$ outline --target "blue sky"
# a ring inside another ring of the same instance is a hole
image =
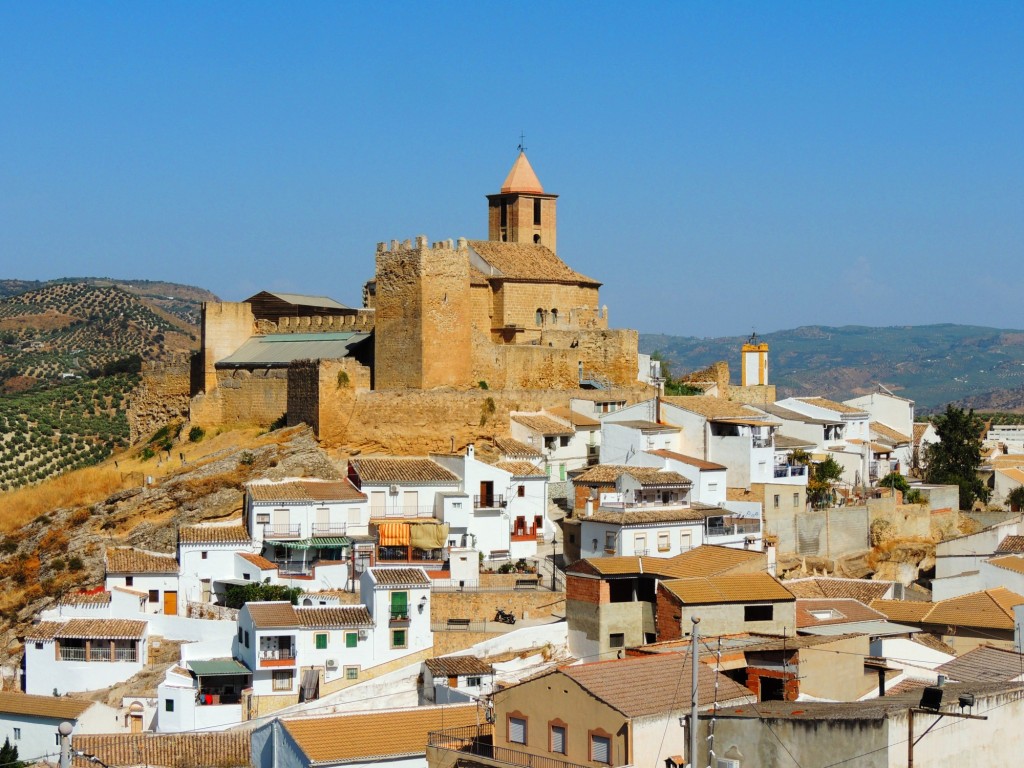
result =
[[[812,323],[886,325],[950,322],[1019,327],[1024,257],[1024,3],[919,2],[531,3],[497,6],[489,3],[31,3],[0,4],[0,277],[39,279],[76,275],[162,279],[201,285],[232,301],[265,288],[323,294],[358,305],[363,282],[372,275],[375,242],[424,234],[433,239],[486,236],[486,194],[496,192],[514,159],[521,129],[540,180],[559,198],[559,255],[577,270],[602,280],[614,327],[703,336],[765,332]]]

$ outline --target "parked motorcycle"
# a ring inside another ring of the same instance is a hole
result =
[[[498,608],[495,616],[494,621],[512,625],[516,623],[516,618],[513,612],[510,611],[506,612],[503,608]]]

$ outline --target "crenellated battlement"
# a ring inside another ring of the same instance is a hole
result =
[[[353,314],[333,316],[322,315],[278,318],[277,322],[266,320],[258,320],[255,324],[256,334],[261,335],[297,333],[324,333],[349,331],[367,333],[371,332],[375,325],[375,312],[371,309],[359,309]]]
[[[389,253],[399,253],[411,251],[432,250],[468,250],[468,239],[462,236],[456,240],[449,239],[437,241],[431,243],[426,235],[419,235],[412,239],[407,239],[403,241],[396,240],[377,242],[376,254]]]

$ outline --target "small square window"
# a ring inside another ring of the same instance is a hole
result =
[[[43,643],[41,642],[35,642],[34,646],[36,650],[42,650],[43,648]]]
[[[17,727],[13,729],[13,735],[15,740],[20,740],[21,738],[21,729]]]
[[[174,699],[165,699],[165,703],[164,707],[166,712],[174,712]]]
[[[160,596],[159,590],[148,590],[148,603],[158,603],[160,599],[159,594]]]
[[[130,587],[134,586],[134,577],[132,576],[126,576],[125,579],[125,585],[126,587]]]
[[[268,525],[270,522],[270,513],[257,513],[256,518],[256,523],[259,525]]]
[[[318,650],[326,650],[328,643],[328,633],[317,633],[315,636],[315,648]]]
[[[353,632],[347,632],[345,638],[346,648],[356,648],[358,644],[358,637],[357,633]]]
[[[624,633],[611,633],[609,636],[609,647],[614,648],[621,648],[625,646]]]
[[[345,678],[348,680],[355,680],[359,679],[359,667],[355,666],[345,667]]]
[[[481,677],[477,676],[471,676],[467,678],[466,683],[468,687],[479,687],[481,684]]]
[[[407,648],[407,642],[406,631],[403,629],[392,630],[391,639],[391,648],[396,649]]]
[[[205,560],[208,559],[208,552],[206,551],[201,551],[201,559]]]
[[[251,574],[249,573],[243,573],[243,579],[249,581],[247,580],[251,580]]]
[[[291,691],[293,684],[293,670],[275,670],[273,673],[273,691]]]
[[[748,622],[769,621],[773,620],[773,605],[770,604],[766,605],[750,605],[744,606],[744,620]]]

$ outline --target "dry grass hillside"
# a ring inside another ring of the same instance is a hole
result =
[[[108,546],[128,545],[165,553],[175,553],[178,526],[208,520],[225,520],[241,515],[243,483],[258,477],[304,476],[338,478],[340,469],[322,452],[309,428],[300,427],[261,433],[254,429],[233,431],[190,442],[186,438],[145,460],[138,447],[94,467],[72,472],[41,484],[0,495],[0,646],[4,649],[6,667],[21,653],[18,637],[34,616],[70,591],[101,585],[104,573],[104,552]]]

